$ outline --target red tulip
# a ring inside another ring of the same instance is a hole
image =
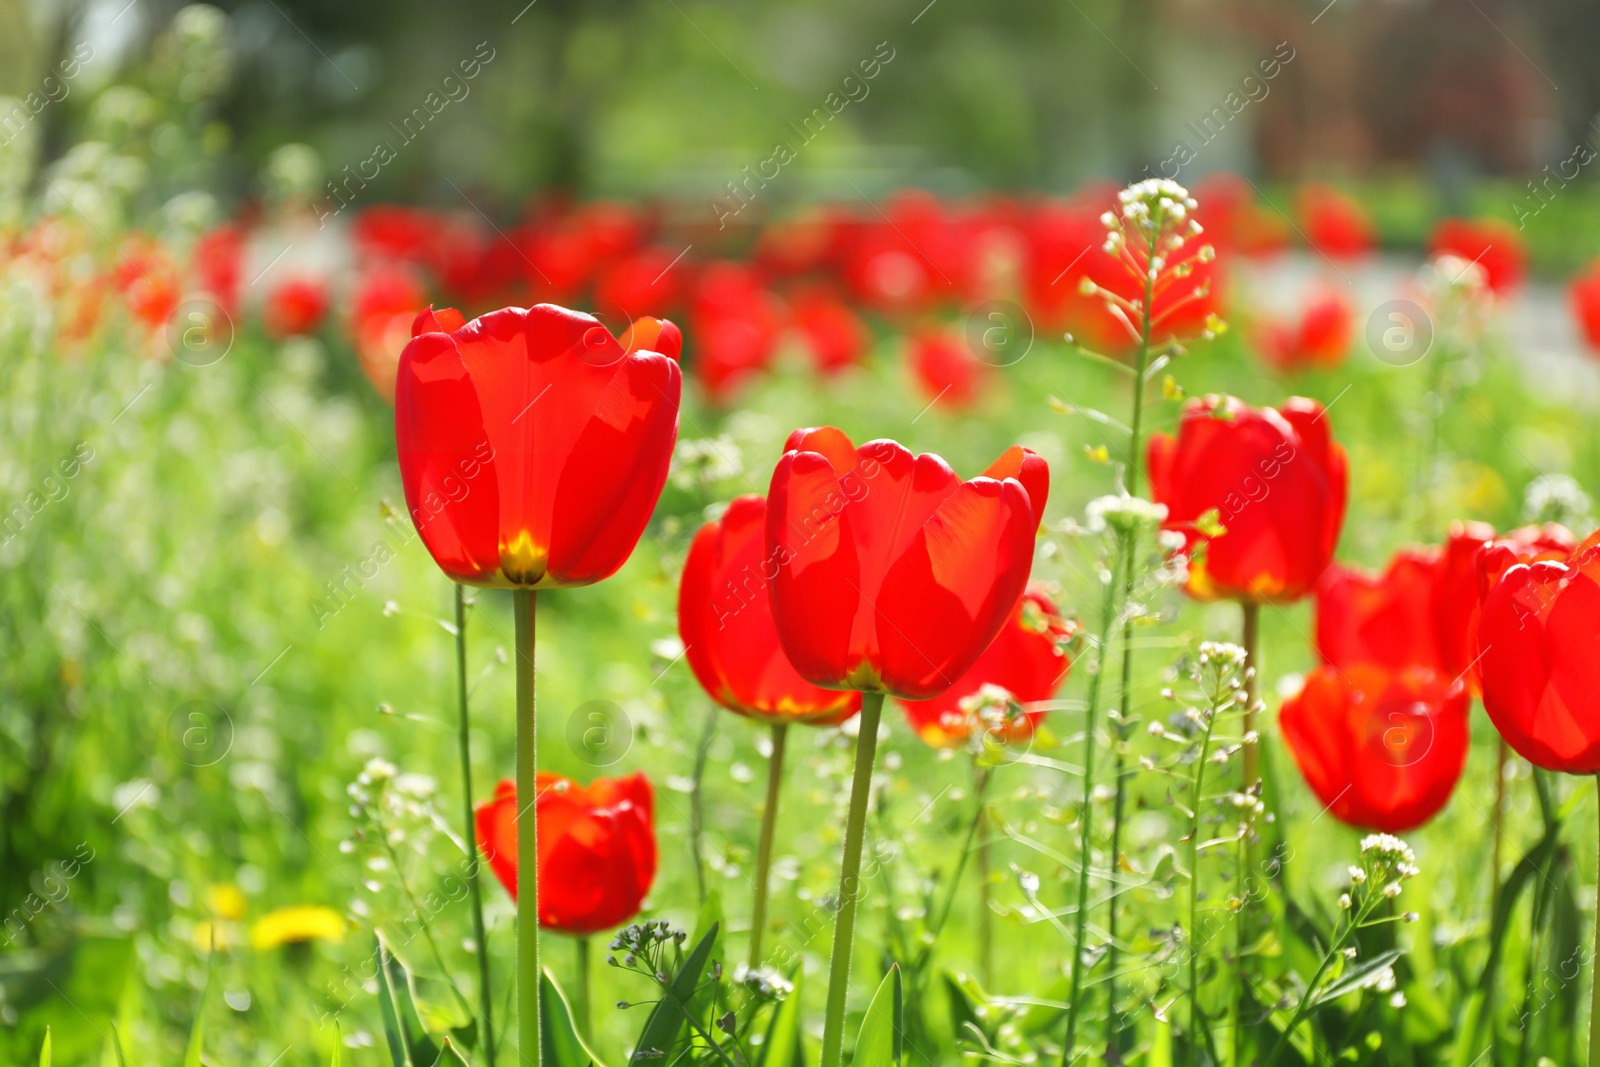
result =
[[[1316,592],[1316,646],[1325,663],[1344,669],[1361,663],[1375,663],[1397,671],[1416,666],[1443,671],[1434,622],[1433,595],[1441,558],[1436,550],[1403,549],[1396,553],[1381,576],[1336,563],[1326,568]]]
[[[1593,534],[1566,560],[1546,559],[1536,563],[1514,563],[1494,583],[1483,604],[1478,628],[1479,666],[1484,705],[1491,720],[1513,749],[1539,767],[1576,774],[1600,773],[1600,618],[1600,535]]]
[[[1251,408],[1234,398],[1209,396],[1188,401],[1176,437],[1154,434],[1149,442],[1149,475],[1154,498],[1167,508],[1166,528],[1183,533],[1190,562],[1187,591],[1196,598],[1282,603],[1299,599],[1311,591],[1331,559],[1340,532],[1346,501],[1346,459],[1344,449],[1333,440],[1323,408],[1313,400],[1292,397],[1280,410]],[[1225,531],[1214,536],[1196,525],[1213,510]]]
[[[986,377],[987,365],[980,361],[967,346],[963,338],[940,329],[923,329],[912,334],[907,351],[908,362],[913,377],[922,393],[933,404],[945,409],[958,410],[968,407],[976,400]]]
[[[1370,251],[1374,243],[1373,228],[1365,210],[1359,202],[1347,195],[1326,186],[1308,185],[1301,190],[1298,207],[1306,237],[1312,248],[1329,258],[1348,258],[1358,256]]]
[[[1342,669],[1365,661],[1400,670],[1414,665],[1433,668],[1449,679],[1464,678],[1472,687],[1472,628],[1479,604],[1479,553],[1494,536],[1494,529],[1482,523],[1454,523],[1444,549],[1403,549],[1396,553],[1381,576],[1335,563],[1326,570],[1317,588],[1316,642],[1325,663]]]
[[[1449,254],[1478,264],[1484,270],[1490,289],[1496,294],[1505,294],[1520,285],[1526,272],[1527,253],[1518,232],[1510,223],[1497,219],[1445,219],[1436,227],[1430,245],[1430,256]]]
[[[1041,458],[1017,446],[1007,452],[983,476],[963,482],[943,460],[932,454],[914,455],[896,442],[881,439],[856,448],[842,431],[827,427],[794,431],[773,474],[768,498],[767,547],[778,568],[769,592],[781,644],[801,676],[822,687],[881,691],[914,700],[941,694],[973,664],[997,634],[1022,593],[1031,569],[1034,538],[1048,493],[1048,468]]]
[[[1285,741],[1315,795],[1336,818],[1351,825],[1394,834],[1425,824],[1445,805],[1465,765],[1469,742],[1468,715],[1470,700],[1463,685],[1443,678],[1437,671],[1418,666],[1395,672],[1377,664],[1365,663],[1342,669],[1323,665],[1307,674],[1302,691],[1282,704],[1279,725]]]
[[[455,580],[482,586],[547,588],[586,585],[608,577],[625,562],[643,532],[665,480],[676,436],[681,378],[676,358],[681,338],[675,326],[650,319],[636,323],[626,349],[594,317],[551,305],[503,309],[456,327],[458,313],[424,313],[401,357],[396,398],[397,450],[406,500],[415,523],[436,563]]]
[[[1481,598],[1478,584],[1479,558],[1482,548],[1496,536],[1493,527],[1483,522],[1459,522],[1452,524],[1437,571],[1433,597],[1436,637],[1443,671],[1451,677],[1465,676],[1469,688],[1476,694],[1476,673],[1473,663],[1477,656],[1474,625]]]
[[[1306,368],[1331,369],[1341,365],[1350,346],[1354,332],[1354,311],[1349,302],[1336,291],[1329,290],[1315,296],[1304,308],[1296,324],[1268,322],[1262,330],[1261,347],[1269,362],[1277,368],[1288,370]]]
[[[1047,703],[1067,676],[1070,665],[1064,644],[1074,631],[1070,623],[1060,617],[1056,606],[1042,590],[1028,589],[996,637],[979,658],[948,690],[932,699],[900,702],[908,721],[924,742],[935,747],[955,747],[969,738],[971,717],[963,703],[996,688],[1022,708],[1021,716],[997,725],[997,732],[1008,742],[1028,737],[1048,709]]]
[[[706,692],[721,705],[742,715],[773,721],[836,725],[859,711],[860,693],[818,688],[798,675],[781,648],[768,595],[768,584],[776,574],[776,560],[766,552],[766,502],[751,494],[733,500],[721,518],[702,527],[691,545],[680,584],[678,608],[679,631],[690,667]]]
[[[653,790],[642,772],[620,779],[597,778],[586,787],[560,775],[540,771],[537,777],[538,917],[541,927],[581,936],[612,929],[636,915],[653,882],[658,862],[653,823]],[[515,901],[517,894],[517,794],[513,781],[500,781],[493,799],[479,806],[476,813],[477,838],[488,864]]]
[[[263,311],[263,324],[268,334],[275,339],[282,339],[310,335],[318,329],[328,309],[328,296],[325,284],[318,280],[303,278],[291,278],[276,286],[268,293]]]

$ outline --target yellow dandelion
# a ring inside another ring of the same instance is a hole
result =
[[[243,917],[247,903],[243,892],[233,883],[210,885],[206,892],[206,902],[208,911],[216,918],[222,920],[237,920]]]
[[[343,917],[333,909],[318,905],[294,905],[274,910],[256,922],[251,929],[251,943],[257,950],[268,950],[288,944],[318,940],[339,941],[343,938],[345,923]]]

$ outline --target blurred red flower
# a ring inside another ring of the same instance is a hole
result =
[[[1281,733],[1313,793],[1337,819],[1354,826],[1391,833],[1408,831],[1430,820],[1447,802],[1464,767],[1469,745],[1468,713],[1471,700],[1460,681],[1452,683],[1428,667],[1411,667],[1396,671],[1372,662],[1344,668],[1323,665],[1306,674],[1302,691],[1284,702],[1279,715]]]
[[[1204,227],[1205,239],[1210,240],[1219,251],[1228,255],[1263,256],[1282,251],[1289,243],[1289,225],[1279,214],[1261,208],[1255,189],[1247,180],[1234,174],[1217,172],[1203,178],[1192,188],[1193,195],[1198,204],[1197,217]]]
[[[551,305],[503,309],[458,326],[456,312],[425,313],[401,356],[396,397],[397,450],[407,504],[421,537],[438,565],[454,580],[482,586],[547,588],[584,585],[607,578],[626,561],[642,533],[665,481],[676,437],[681,378],[676,359],[681,339],[676,326],[648,319],[635,324],[625,348],[592,316]]]
[[[690,367],[713,403],[723,404],[741,384],[770,365],[783,327],[784,308],[779,300],[765,289],[758,274],[746,265],[730,262],[719,262],[707,266],[698,281],[690,309],[690,331],[694,341]]]
[[[1490,289],[1497,295],[1508,293],[1520,285],[1526,273],[1527,252],[1517,230],[1507,221],[1496,219],[1481,219],[1469,220],[1450,218],[1438,223],[1430,242],[1430,256],[1449,254],[1478,264],[1484,270]]]
[[[348,325],[352,343],[364,374],[383,398],[393,404],[400,353],[411,338],[411,328],[418,315],[427,305],[427,298],[421,284],[409,270],[398,266],[377,266],[358,279]]]
[[[859,711],[860,693],[819,688],[799,676],[780,646],[767,588],[777,571],[777,558],[766,552],[766,503],[760,496],[746,495],[732,501],[721,518],[700,528],[688,553],[679,589],[678,624],[688,663],[705,691],[719,704],[742,715],[773,721],[836,725]]]
[[[999,632],[975,663],[943,693],[927,700],[900,700],[908,722],[926,744],[936,747],[954,747],[969,739],[972,717],[963,703],[983,696],[985,689],[1020,704],[1023,714],[993,726],[993,732],[1006,742],[1029,737],[1048,709],[1047,703],[1067,676],[1070,665],[1065,644],[1075,631],[1071,623],[1061,617],[1055,603],[1039,588],[1028,588]]]
[[[1263,353],[1271,365],[1283,370],[1316,369],[1333,369],[1343,363],[1354,336],[1354,309],[1344,296],[1333,290],[1326,290],[1315,295],[1306,305],[1295,323],[1268,321],[1261,327],[1259,341]]]
[[[326,284],[322,280],[306,278],[290,278],[273,287],[268,293],[263,310],[263,325],[269,335],[278,340],[314,334],[320,326],[328,310],[329,300]]]
[[[641,309],[666,310],[676,305],[679,295],[678,253],[666,248],[650,247],[628,254],[602,270],[596,288],[596,302],[602,313],[626,320],[634,319]]]
[[[1516,562],[1497,577],[1483,602],[1477,636],[1481,657],[1479,668],[1484,706],[1491,720],[1511,747],[1539,768],[1587,775],[1600,771],[1600,645],[1600,533],[1592,534],[1567,560],[1547,559],[1532,563]]]
[[[1293,397],[1278,410],[1251,408],[1233,397],[1192,398],[1184,408],[1176,437],[1155,433],[1149,443],[1149,476],[1155,500],[1167,507],[1166,529],[1182,532],[1189,561],[1188,593],[1198,598],[1281,603],[1300,599],[1312,590],[1331,559],[1340,533],[1346,502],[1346,455],[1333,439],[1322,407],[1313,400]],[[1224,532],[1212,535],[1202,517],[1214,511]]]
[[[230,317],[237,311],[245,251],[245,237],[241,228],[233,224],[225,224],[206,233],[197,241],[193,253],[193,267],[196,280],[201,290],[209,294]]]
[[[1352,258],[1369,252],[1375,246],[1373,228],[1366,211],[1358,201],[1346,194],[1327,186],[1314,184],[1302,187],[1298,194],[1297,213],[1307,240],[1313,249],[1330,258]]]
[[[861,364],[871,340],[870,331],[859,315],[831,292],[818,288],[809,288],[796,293],[791,300],[791,317],[815,368],[822,373],[833,373]]]
[[[1591,349],[1600,350],[1600,261],[1591,264],[1571,281],[1569,289],[1569,297],[1574,317],[1586,342]]]
[[[122,295],[131,313],[152,330],[164,326],[182,299],[182,284],[177,266],[168,252],[158,241],[145,235],[133,234],[118,247],[116,265],[113,272],[113,284]]]
[[[541,771],[537,776],[538,918],[541,927],[579,936],[610,930],[636,916],[653,882],[657,866],[652,787],[642,772],[620,779],[597,778],[586,787],[560,775]],[[515,901],[517,894],[517,792],[512,780],[500,781],[493,798],[476,809],[477,842],[490,867]]]
[[[983,476],[963,482],[941,458],[931,454],[914,455],[896,442],[878,439],[857,448],[841,430],[825,427],[794,431],[773,474],[768,498],[767,549],[779,565],[769,593],[782,647],[803,678],[826,688],[876,690],[911,699],[936,696],[966,672],[998,633],[1024,589],[1031,569],[1034,539],[1048,493],[1048,467],[1041,458],[1021,447],[1010,448]]]
[[[962,337],[936,326],[916,330],[908,341],[907,360],[913,379],[930,403],[947,410],[959,410],[970,406],[977,398],[988,375],[988,365],[980,361],[969,348]]]

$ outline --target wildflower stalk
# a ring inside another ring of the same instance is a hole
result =
[[[976,834],[975,857],[979,889],[977,930],[979,975],[986,988],[993,981],[993,931],[991,901],[991,874],[985,796],[991,771],[980,762],[974,760],[974,787],[976,810],[973,826]]]
[[[883,692],[867,691],[862,694],[858,736],[843,852],[825,1012],[821,1067],[840,1067],[844,1019],[855,922],[860,889],[860,862],[880,718],[884,701]]]
[[[1113,579],[1105,581],[1097,654],[1098,661],[1090,677],[1085,719],[1082,755],[1084,787],[1080,818],[1080,864],[1073,935],[1073,955],[1069,986],[1067,1020],[1062,1056],[1063,1067],[1071,1063],[1075,1049],[1083,976],[1092,823],[1091,812],[1095,754],[1095,728],[1099,712],[1099,703],[1106,656],[1116,619],[1115,588]],[[1113,574],[1121,565],[1122,539],[1119,533],[1117,550],[1113,563]]]
[[[1402,840],[1387,834],[1373,834],[1362,840],[1362,866],[1351,868],[1351,889],[1341,896],[1339,904],[1351,917],[1341,925],[1332,944],[1321,961],[1290,1019],[1264,1062],[1264,1067],[1274,1067],[1299,1025],[1317,1004],[1323,979],[1336,961],[1346,956],[1346,945],[1358,930],[1392,921],[1415,921],[1416,915],[1371,917],[1401,893],[1402,882],[1417,873],[1412,852]],[[1600,1067],[1592,1034],[1590,1067]]]
[[[1107,1008],[1108,1045],[1113,1044],[1116,1027],[1116,976],[1118,972],[1117,897],[1114,887],[1120,866],[1120,841],[1126,803],[1125,741],[1130,720],[1133,670],[1133,618],[1130,612],[1124,619],[1122,638],[1123,653],[1118,714],[1114,729],[1114,795],[1110,853],[1113,888],[1107,907]],[[1141,472],[1143,414],[1146,370],[1150,351],[1156,271],[1154,267],[1162,234],[1160,227],[1148,230],[1144,276],[1144,297],[1141,307],[1139,338],[1136,350],[1126,491],[1131,495],[1138,495]],[[1121,602],[1124,612],[1134,596],[1137,554],[1137,537],[1131,536],[1123,559],[1124,573]]]
[[[1198,926],[1198,897],[1199,847],[1202,797],[1214,726],[1219,709],[1214,701],[1205,715],[1198,759],[1195,761],[1189,797],[1191,807],[1189,833],[1189,872],[1188,927],[1185,934],[1189,976],[1188,992],[1190,1004],[1189,1062],[1194,1067],[1199,1064],[1200,1046],[1198,1036],[1200,1032],[1198,968],[1200,949],[1197,939]]]
[[[537,1064],[541,1055],[540,1032],[540,967],[539,958],[536,741],[535,732],[535,629],[536,592],[521,586],[513,591],[516,653],[516,781],[519,810],[516,817],[518,909],[516,928],[516,947],[519,1059]]]
[[[788,724],[780,720],[772,723],[771,752],[769,760],[765,807],[762,816],[757,854],[748,962],[749,969],[754,970],[759,966],[766,918],[771,863],[777,812],[779,803]]]
[[[476,951],[479,967],[481,1015],[486,1059],[489,1067],[494,1067],[495,1061],[491,977],[480,881],[480,865],[476,838],[472,787],[466,638],[465,633],[465,588],[455,582],[455,630],[459,727],[459,752],[462,772],[464,836],[467,851],[466,874],[472,905]]]

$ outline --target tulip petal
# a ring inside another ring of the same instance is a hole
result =
[[[681,373],[676,361],[657,353],[635,353],[619,363],[578,437],[555,485],[551,533],[550,572],[559,585],[580,585],[598,581],[614,573],[627,560],[647,525],[668,475],[678,425]]]
[[[875,631],[881,650],[883,679],[892,692],[912,699],[940,694],[966,672],[993,640],[1023,593],[1031,566],[1035,522],[1033,508],[1019,482],[977,478],[960,485],[919,529],[910,544],[888,569],[875,602]]]
[[[497,529],[499,506],[496,454],[485,431],[478,395],[452,337],[444,333],[425,333],[408,343],[402,354],[397,377],[396,412],[397,449],[407,507],[427,549],[441,569],[454,580],[487,585],[497,580],[499,564]]]

